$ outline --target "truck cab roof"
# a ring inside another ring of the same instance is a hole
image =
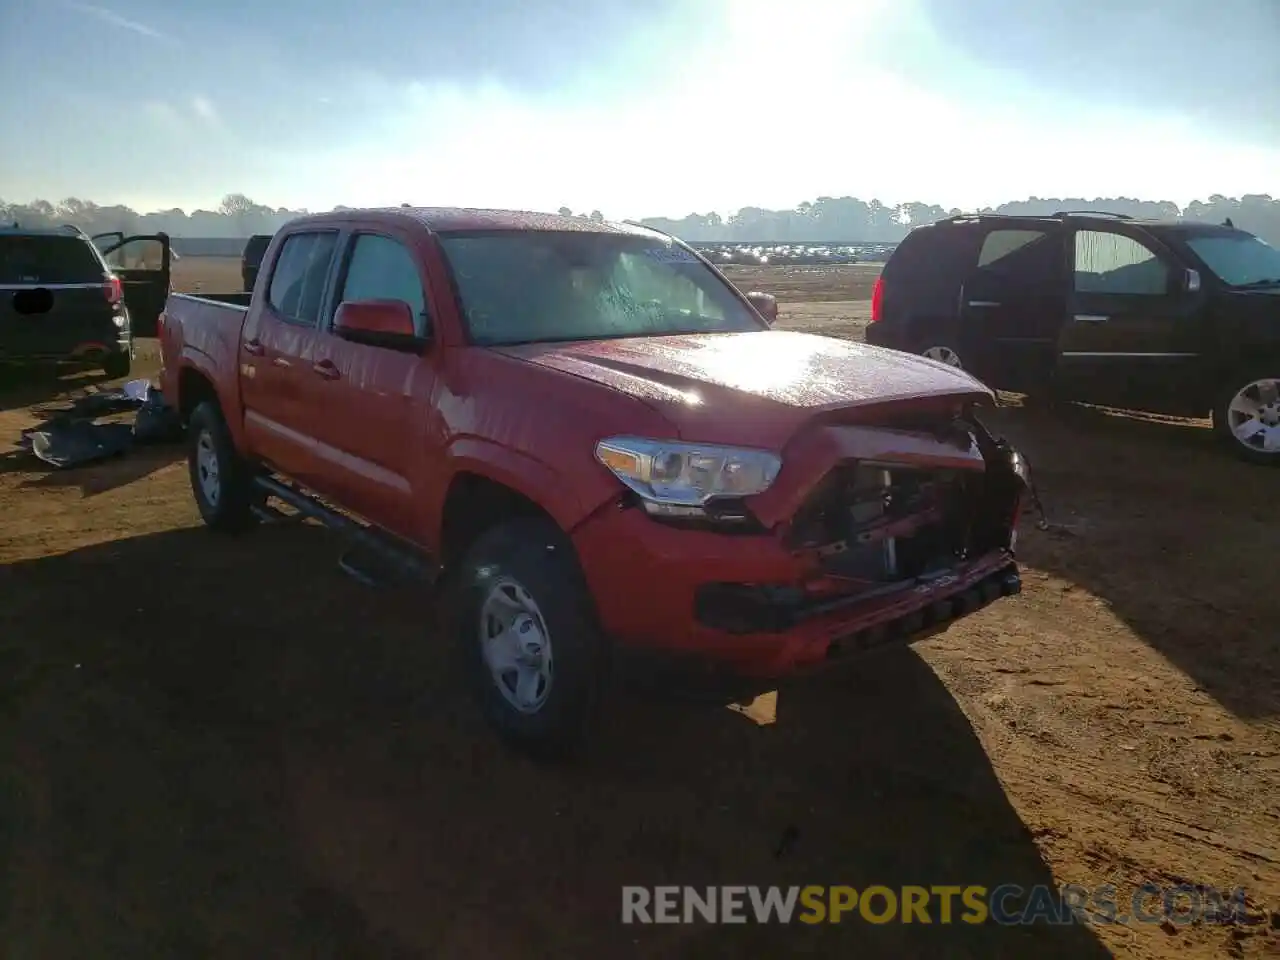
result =
[[[496,209],[444,207],[384,207],[380,208],[345,209],[309,215],[290,221],[289,227],[341,222],[353,219],[370,219],[388,222],[411,222],[424,226],[432,233],[446,233],[480,231],[542,231],[575,232],[665,237],[661,232],[635,224],[593,220],[589,218],[536,212]]]

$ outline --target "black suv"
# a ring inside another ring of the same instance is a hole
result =
[[[131,365],[133,337],[138,328],[153,331],[169,290],[170,260],[169,238],[163,235],[125,237],[118,233],[92,238],[76,228],[25,229],[15,225],[0,228],[0,363],[59,362],[102,368],[110,378],[127,376]]]
[[[888,260],[874,290],[867,341],[963,367],[995,389],[1179,416],[1203,417],[1211,411],[1216,429],[1240,456],[1254,463],[1280,464],[1280,252],[1255,236],[1232,226],[1183,221],[1143,221],[1112,214],[1065,212],[1043,217],[985,215],[957,216],[912,230]]]
[[[271,241],[273,235],[253,235],[248,240],[242,252],[241,265],[243,290],[251,293],[254,289],[262,260]]]

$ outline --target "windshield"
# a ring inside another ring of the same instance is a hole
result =
[[[1280,285],[1280,252],[1259,238],[1245,233],[1199,236],[1188,239],[1187,244],[1215,275],[1228,285],[1237,287],[1270,284]]]
[[[100,281],[104,275],[104,270],[88,243],[79,238],[42,235],[0,237],[0,284],[39,284],[82,283]]]
[[[761,319],[733,293],[725,281],[681,245],[657,238],[589,232],[514,232],[443,235],[440,239],[457,284],[461,310],[473,344],[488,345],[666,335],[684,333],[751,331],[768,329]]]

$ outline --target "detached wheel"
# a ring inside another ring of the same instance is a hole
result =
[[[583,748],[602,680],[605,647],[597,626],[590,596],[569,543],[555,525],[541,519],[521,519],[503,523],[482,534],[470,548],[457,572],[455,625],[475,695],[487,720],[504,740],[539,759],[564,759]]]
[[[191,415],[188,430],[189,448],[188,457],[190,480],[194,498],[203,520],[209,528],[222,532],[239,532],[253,525],[256,518],[250,509],[253,501],[252,471],[234,448],[225,420],[216,404],[207,401],[200,404]]]
[[[939,343],[921,349],[920,355],[959,369],[963,369],[963,364],[957,350],[951,344]]]
[[[1222,391],[1214,413],[1214,426],[1217,433],[1239,458],[1254,464],[1280,466],[1280,371],[1273,368],[1266,370],[1251,370],[1233,378]]]
[[[102,369],[109,379],[119,379],[127,376],[131,369],[131,358],[128,352],[111,353],[105,358]]]

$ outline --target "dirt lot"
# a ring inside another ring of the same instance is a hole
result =
[[[1075,410],[1053,416],[1008,405],[990,419],[1029,454],[1052,522],[1049,533],[1024,527],[1025,593],[973,616],[937,638],[777,692],[775,722],[761,725],[725,709],[621,700],[591,767],[540,770],[500,750],[460,695],[424,597],[367,591],[338,571],[336,540],[315,526],[257,530],[249,540],[223,541],[198,528],[178,450],[156,451],[77,472],[48,475],[17,455],[0,460],[0,861],[9,866],[0,954],[17,958],[136,957],[616,957],[869,956],[1256,957],[1280,951],[1280,748],[1274,474],[1236,464],[1213,448],[1206,425]],[[1117,884],[1122,913],[1137,886],[1185,883],[1246,888],[1258,926],[1088,925],[1020,928],[845,923],[818,927],[620,926],[620,884]],[[780,294],[785,325],[859,337],[873,268],[736,269],[735,283]],[[0,447],[15,438],[49,388],[29,382],[0,402]],[[221,276],[205,276],[205,290],[228,289]]]

